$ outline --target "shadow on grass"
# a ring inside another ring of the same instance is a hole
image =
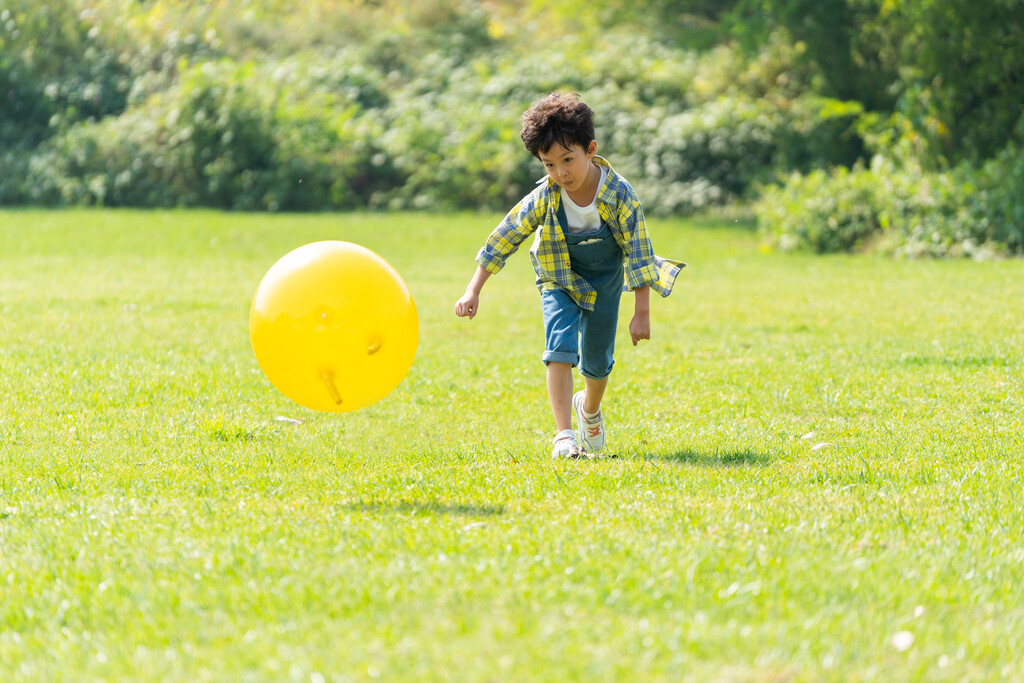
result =
[[[436,501],[404,501],[390,502],[368,501],[349,504],[343,507],[349,510],[358,512],[407,514],[420,515],[446,515],[472,517],[496,517],[505,513],[505,506],[469,504],[449,504]]]
[[[752,466],[761,467],[766,467],[770,465],[771,459],[769,455],[752,451],[716,451],[708,453],[698,452],[691,450],[686,450],[668,454],[652,454],[644,457],[649,460],[658,460],[663,462],[723,468]]]

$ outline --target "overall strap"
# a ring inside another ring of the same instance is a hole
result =
[[[569,234],[569,228],[566,214],[564,206],[564,198],[559,198],[557,213],[557,218],[564,234]]]

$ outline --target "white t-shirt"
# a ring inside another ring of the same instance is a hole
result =
[[[597,209],[596,202],[598,192],[595,192],[594,198],[589,205],[582,207],[573,202],[565,189],[561,188],[561,199],[565,213],[569,232],[576,234],[595,232],[600,229],[601,218]],[[604,183],[608,173],[608,169],[600,166],[601,174],[598,186],[598,191]]]

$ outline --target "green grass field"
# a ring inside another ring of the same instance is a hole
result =
[[[204,212],[0,211],[0,680],[363,681],[984,681],[1024,680],[1024,262],[922,262],[764,254],[748,224],[651,220],[657,252],[689,262],[672,297],[654,300],[652,341],[633,349],[624,328],[605,408],[615,461],[551,461],[553,424],[544,392],[539,305],[525,252],[487,285],[476,320],[456,319],[452,309],[474,269],[473,257],[497,215],[251,215]],[[263,274],[287,250],[320,239],[346,239],[376,250],[402,273],[420,309],[421,340],[414,368],[390,397],[358,413],[331,415],[303,410],[272,389],[257,365],[248,340],[249,302]]]

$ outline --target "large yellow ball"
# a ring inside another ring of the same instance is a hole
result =
[[[411,367],[418,344],[418,315],[410,292],[397,272],[377,254],[359,245],[340,241],[324,241],[304,245],[285,255],[269,269],[257,288],[250,311],[250,338],[258,363],[272,384],[287,397],[307,408],[328,412],[350,412],[379,401],[397,387]]]

